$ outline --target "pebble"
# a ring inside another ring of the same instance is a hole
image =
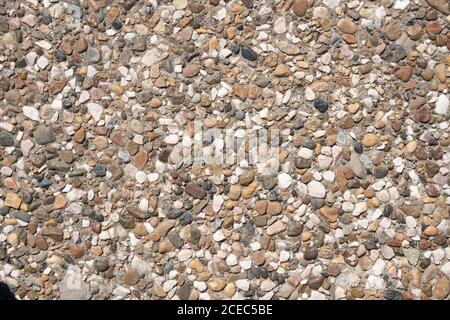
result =
[[[437,102],[436,100],[435,112],[438,114],[444,115],[447,114],[449,106],[449,100],[447,96],[443,94],[439,95]]]
[[[14,145],[14,139],[12,135],[8,133],[1,130],[0,131],[0,145],[4,147],[9,147]]]
[[[242,45],[241,48],[241,55],[246,59],[250,61],[256,61],[258,56],[252,48],[246,45]]]
[[[305,15],[309,5],[307,0],[295,0],[292,7],[293,12],[297,15],[297,16],[302,17]]]
[[[316,181],[311,181],[308,185],[308,194],[310,197],[317,198],[324,198],[326,193],[326,189],[325,188],[320,182]]]
[[[278,176],[278,184],[282,189],[286,189],[287,188],[291,185],[292,181],[292,179],[288,174],[284,173],[283,173]]]
[[[325,101],[321,99],[318,98],[314,100],[313,104],[314,108],[318,110],[319,112],[323,113],[327,111],[328,109],[328,103]]]
[[[35,142],[40,145],[45,145],[56,141],[56,139],[52,130],[50,127],[40,126],[35,129],[34,134]]]
[[[39,122],[40,120],[39,112],[36,108],[28,106],[24,106],[23,109],[23,114],[28,118],[35,121]]]

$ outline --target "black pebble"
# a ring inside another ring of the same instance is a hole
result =
[[[363,147],[361,143],[357,142],[358,143],[355,143],[354,147],[354,151],[359,154],[362,154],[363,152]]]
[[[191,223],[193,219],[192,214],[185,212],[179,218],[180,225],[184,226],[189,224]]]
[[[99,222],[103,222],[104,220],[104,216],[100,214],[96,214],[95,216],[95,220]]]
[[[116,30],[120,30],[122,28],[122,24],[120,20],[114,20],[112,23],[112,27]]]
[[[319,99],[315,99],[313,103],[314,108],[316,108],[319,112],[323,113],[327,111],[328,109],[328,104],[327,102],[323,100],[318,98]]]
[[[104,166],[96,164],[93,170],[93,171],[96,175],[97,176],[102,177],[106,175],[106,170]]]
[[[15,68],[24,68],[26,66],[26,62],[25,59],[22,59],[18,60],[15,64]]]
[[[203,189],[207,190],[207,191],[211,190],[212,186],[212,182],[208,180],[206,181],[204,181],[203,184]]]
[[[253,49],[246,45],[242,45],[241,50],[241,55],[246,59],[250,61],[254,61],[257,59],[257,55],[253,50]]]

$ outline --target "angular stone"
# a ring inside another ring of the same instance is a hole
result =
[[[35,129],[34,134],[34,138],[36,143],[40,145],[45,145],[56,141],[56,139],[51,128],[43,126],[40,126]]]
[[[185,188],[185,192],[191,196],[196,199],[201,199],[205,198],[207,194],[205,190],[200,186],[194,183],[188,183]]]

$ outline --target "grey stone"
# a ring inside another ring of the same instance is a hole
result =
[[[37,144],[41,145],[45,145],[52,142],[56,141],[56,139],[51,128],[43,126],[40,126],[35,129],[34,133],[34,137]]]
[[[5,147],[9,147],[14,145],[14,139],[12,135],[2,130],[0,130],[0,145]]]

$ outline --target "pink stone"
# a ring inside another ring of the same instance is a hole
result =
[[[24,16],[21,21],[31,27],[33,27],[35,26],[37,21],[36,16],[35,16],[31,14],[28,14]]]

